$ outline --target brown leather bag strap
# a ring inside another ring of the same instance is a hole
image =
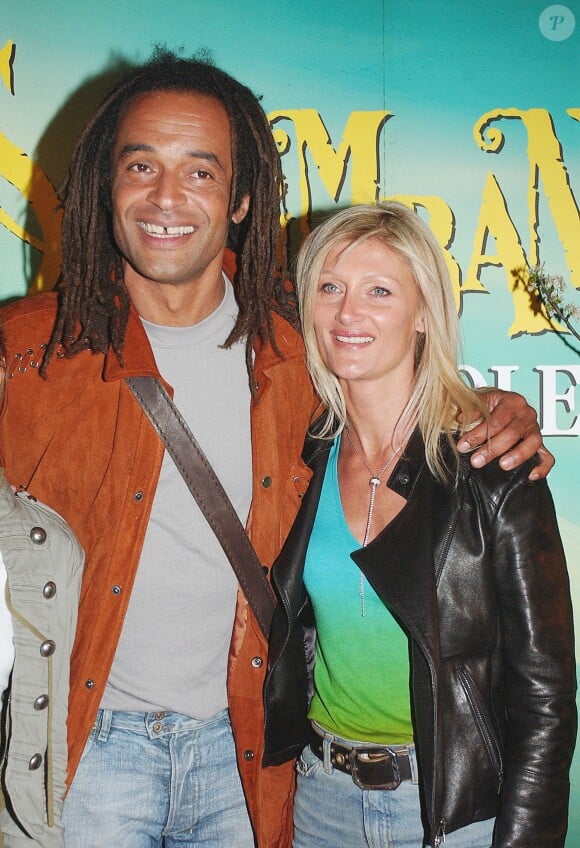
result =
[[[275,602],[273,592],[241,522],[211,465],[179,411],[159,381],[153,377],[141,376],[126,378],[126,382],[161,439],[228,558],[263,634],[268,638]]]

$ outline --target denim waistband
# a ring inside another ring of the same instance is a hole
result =
[[[382,749],[387,747],[391,750],[396,751],[408,751],[415,748],[414,742],[403,744],[377,743],[360,740],[355,740],[340,736],[329,731],[317,722],[311,719],[311,725],[319,735],[346,747],[363,747],[367,749],[375,748]]]
[[[195,730],[210,729],[225,724],[229,724],[229,710],[225,709],[206,720],[200,720],[171,711],[137,712],[128,712],[113,710],[99,709],[92,731],[93,736],[102,741],[106,741],[111,730],[118,729],[155,738],[176,734],[188,733]]]

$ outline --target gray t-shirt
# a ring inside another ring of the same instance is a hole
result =
[[[236,603],[237,581],[231,566],[171,458],[166,451],[131,599],[101,707],[129,711],[172,710],[204,721],[227,706],[226,683],[227,661]],[[188,327],[164,327],[143,321],[160,373],[174,389],[174,400],[215,470],[242,522],[246,522],[251,499],[250,393],[245,363],[245,345],[240,343],[227,350],[221,348],[236,320],[237,306],[231,284],[226,280],[224,299],[216,311],[198,324]]]

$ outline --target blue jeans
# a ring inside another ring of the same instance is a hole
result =
[[[227,709],[204,722],[171,712],[135,713],[100,710],[64,805],[65,848],[189,848],[196,845],[205,848],[253,848],[254,842],[236,762],[234,744]]]
[[[307,746],[297,763],[297,784],[294,811],[294,848],[396,848],[424,848],[424,835],[421,820],[418,779],[414,746],[409,749],[412,779],[404,781],[394,790],[362,790],[355,785],[350,775],[335,769],[326,773],[322,762]],[[475,823],[445,836],[444,848],[489,848],[492,844],[494,819]]]

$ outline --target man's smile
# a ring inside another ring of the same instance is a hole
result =
[[[195,228],[191,225],[187,226],[162,226],[142,221],[138,221],[138,226],[146,233],[151,236],[159,238],[169,238],[183,236],[193,233]]]

